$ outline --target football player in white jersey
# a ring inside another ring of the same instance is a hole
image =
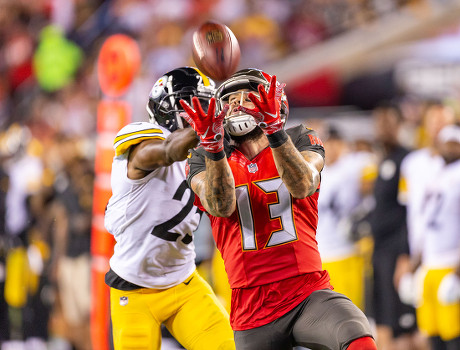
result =
[[[421,299],[417,308],[417,320],[420,330],[429,337],[433,350],[449,350],[460,349],[460,126],[450,125],[443,128],[439,134],[440,147],[439,151],[445,162],[444,166],[439,170],[435,180],[428,185],[425,192],[425,204],[423,208],[423,218],[422,222],[424,231],[422,249],[422,268],[424,272],[423,286],[421,292]]]
[[[190,100],[195,95],[206,103],[215,91],[215,83],[194,67],[183,67],[168,72],[156,82],[151,90],[147,107],[150,122],[131,123],[120,130],[114,141],[115,155],[113,162],[111,180],[112,194],[105,213],[105,225],[116,241],[109,271],[106,275],[106,283],[110,286],[111,312],[115,350],[130,349],[158,350],[161,346],[161,324],[165,325],[172,335],[187,349],[234,349],[235,347],[227,313],[217,299],[211,288],[196,271],[194,246],[192,233],[198,226],[200,215],[194,204],[194,197],[185,180],[185,161],[189,150],[197,145],[199,140],[194,132],[181,117],[180,99]]]
[[[418,306],[421,296],[421,284],[423,280],[423,270],[419,269],[416,274],[414,272],[420,264],[425,234],[424,222],[426,201],[425,195],[427,188],[431,183],[439,181],[437,176],[444,165],[444,161],[439,152],[437,139],[440,131],[446,126],[452,124],[455,119],[455,114],[452,108],[438,101],[429,101],[425,107],[423,115],[423,133],[425,137],[425,147],[410,152],[402,161],[398,198],[399,202],[407,206],[407,224],[410,255],[404,254],[399,256],[394,275],[394,282],[401,299],[404,303]],[[427,340],[418,339],[423,342]]]
[[[407,218],[409,245],[410,251],[412,256],[420,255],[421,249],[421,245],[423,234],[423,230],[420,226],[423,217],[422,210],[424,203],[423,195],[427,184],[433,180],[434,176],[444,164],[437,148],[436,141],[439,133],[445,126],[453,123],[455,119],[455,114],[452,108],[444,105],[438,102],[431,102],[425,109],[423,120],[423,128],[426,135],[426,147],[412,151],[406,156],[401,165],[401,178],[399,186],[398,200],[407,207]]]

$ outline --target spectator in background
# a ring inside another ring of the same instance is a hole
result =
[[[327,30],[324,22],[318,12],[312,4],[312,2],[299,1],[299,2],[294,3],[290,18],[286,21],[290,24],[285,29],[285,36],[290,44],[292,50],[296,51],[299,50],[306,49],[324,40],[327,35]]]
[[[26,228],[28,213],[26,200],[29,195],[38,191],[41,189],[41,181],[43,173],[43,164],[40,155],[41,151],[39,147],[33,147],[38,145],[37,140],[33,140],[29,128],[15,123],[9,127],[6,135],[4,141],[8,147],[8,152],[12,155],[5,164],[5,168],[8,174],[10,180],[6,200],[6,228],[9,234],[17,236],[23,233]]]
[[[46,213],[48,195],[42,189],[42,181],[43,167],[41,163],[41,149],[40,144],[36,139],[32,138],[28,128],[12,125],[2,136],[2,170],[5,165],[10,176],[14,176],[14,192],[9,182],[2,176],[1,186],[3,194],[7,193],[10,206],[14,204],[13,210],[8,206],[8,214],[9,229],[3,226],[0,238],[2,249],[8,249],[6,256],[6,266],[3,275],[5,279],[2,292],[8,305],[6,311],[3,315],[6,328],[2,330],[6,335],[3,346],[5,350],[24,346],[36,349],[46,349],[48,337],[48,322],[50,303],[44,292],[48,284],[46,265],[49,260],[49,247],[46,237],[47,231],[42,230],[42,220]],[[25,171],[24,164],[29,164],[29,172]]]
[[[373,111],[375,130],[375,136],[379,152],[378,176],[375,182],[374,189],[375,206],[370,219],[372,234],[374,239],[373,268],[373,311],[377,328],[377,339],[378,349],[387,350],[397,349],[404,350],[413,348],[412,338],[416,331],[415,309],[402,303],[393,284],[393,275],[395,270],[397,257],[401,254],[408,252],[406,221],[406,208],[399,203],[397,199],[400,176],[400,168],[403,158],[408,154],[408,150],[399,145],[398,132],[403,120],[403,116],[400,111],[399,106],[395,104],[382,104]]]
[[[321,193],[318,203],[318,221],[317,236],[318,246],[323,262],[323,268],[329,272],[334,290],[347,296],[359,307],[364,311],[365,302],[364,298],[365,292],[364,260],[356,241],[363,237],[355,236],[356,232],[352,232],[352,221],[354,213],[359,207],[367,193],[362,193],[363,182],[375,180],[366,175],[368,168],[375,168],[375,158],[370,152],[352,152],[342,134],[334,126],[330,126],[324,144],[326,155],[326,163],[322,172]]]
[[[25,280],[27,287],[27,300],[22,311],[23,320],[21,326],[26,349],[41,349],[46,350],[50,334],[48,324],[50,313],[52,306],[52,299],[48,293],[50,284],[49,275],[50,251],[50,241],[47,228],[49,223],[49,204],[53,197],[53,192],[43,187],[39,191],[28,196],[27,201],[28,214],[27,227],[24,238],[27,251],[27,271]]]
[[[184,62],[184,57],[188,57],[190,52],[185,49],[190,47],[187,45],[182,45],[184,41],[184,25],[179,22],[163,20],[159,22],[155,21],[149,23],[147,27],[149,30],[142,31],[142,38],[148,52],[145,56],[145,64],[148,71],[151,76],[159,76],[165,72],[172,70],[176,67],[181,66]]]
[[[92,164],[83,158],[79,157],[78,153],[71,153],[63,171],[59,176],[56,197],[53,204],[52,211],[54,220],[53,237],[53,274],[57,287],[59,300],[55,311],[62,316],[61,321],[64,327],[61,328],[64,337],[78,350],[91,350],[89,321],[90,309],[90,273],[91,269],[90,248],[93,179]],[[71,142],[69,139],[64,142]]]
[[[259,66],[267,62],[278,59],[284,55],[287,49],[282,39],[282,32],[279,24],[273,19],[261,13],[250,11],[247,15],[236,20],[232,23],[231,28],[238,39],[241,51],[245,53],[241,58],[240,66]]]
[[[5,157],[1,152],[0,155],[0,348],[5,341],[9,340],[10,336],[9,327],[10,329],[8,314],[8,306],[5,300],[4,290],[5,286],[6,257],[9,245],[6,229],[5,218],[6,220],[6,195],[8,188],[9,178],[3,166]],[[3,135],[1,135],[0,138],[1,140]]]

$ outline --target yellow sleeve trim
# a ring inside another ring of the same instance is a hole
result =
[[[154,139],[165,140],[165,138],[161,136],[143,136],[145,137],[132,138],[119,144],[115,149],[116,156],[118,156],[126,152],[130,147],[148,139]]]
[[[361,175],[361,180],[366,181],[374,181],[378,176],[378,166],[375,164],[367,164],[363,169]]]
[[[128,137],[139,134],[144,134],[148,133],[153,134],[163,134],[163,131],[160,129],[144,129],[146,130],[141,130],[134,132],[124,134],[120,135],[115,138],[114,143],[115,144],[121,140]]]
[[[397,198],[399,202],[399,203],[404,205],[407,204],[408,198],[408,185],[407,180],[403,177],[402,176],[399,180],[398,187],[398,193]]]

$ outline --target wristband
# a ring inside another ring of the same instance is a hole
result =
[[[205,156],[210,159],[214,161],[217,161],[223,159],[226,155],[224,151],[225,150],[221,150],[221,151],[215,153],[207,151],[205,151]]]
[[[280,130],[270,135],[266,135],[269,142],[269,146],[272,148],[276,148],[282,145],[286,142],[288,141],[288,134],[284,131],[286,130]]]

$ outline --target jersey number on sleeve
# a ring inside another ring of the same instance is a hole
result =
[[[193,208],[194,198],[193,193],[189,190],[190,194],[189,198],[185,206],[173,217],[167,221],[159,225],[155,226],[151,232],[151,234],[167,241],[176,241],[180,234],[173,232],[168,231],[173,228],[184,220]],[[181,201],[187,189],[189,189],[185,179],[178,188],[173,197],[174,201],[175,200]],[[189,244],[193,239],[191,235],[186,234],[182,240],[183,244]]]
[[[257,187],[265,193],[276,193],[278,200],[276,203],[270,203],[267,206],[271,220],[279,218],[281,225],[281,230],[271,232],[270,237],[264,248],[276,246],[297,240],[297,234],[295,228],[292,211],[292,199],[290,194],[280,178],[265,180],[254,182]],[[257,213],[253,213],[251,205],[248,186],[244,185],[236,188],[237,206],[240,221],[242,236],[243,250],[256,250],[257,248],[254,225],[254,217]]]

